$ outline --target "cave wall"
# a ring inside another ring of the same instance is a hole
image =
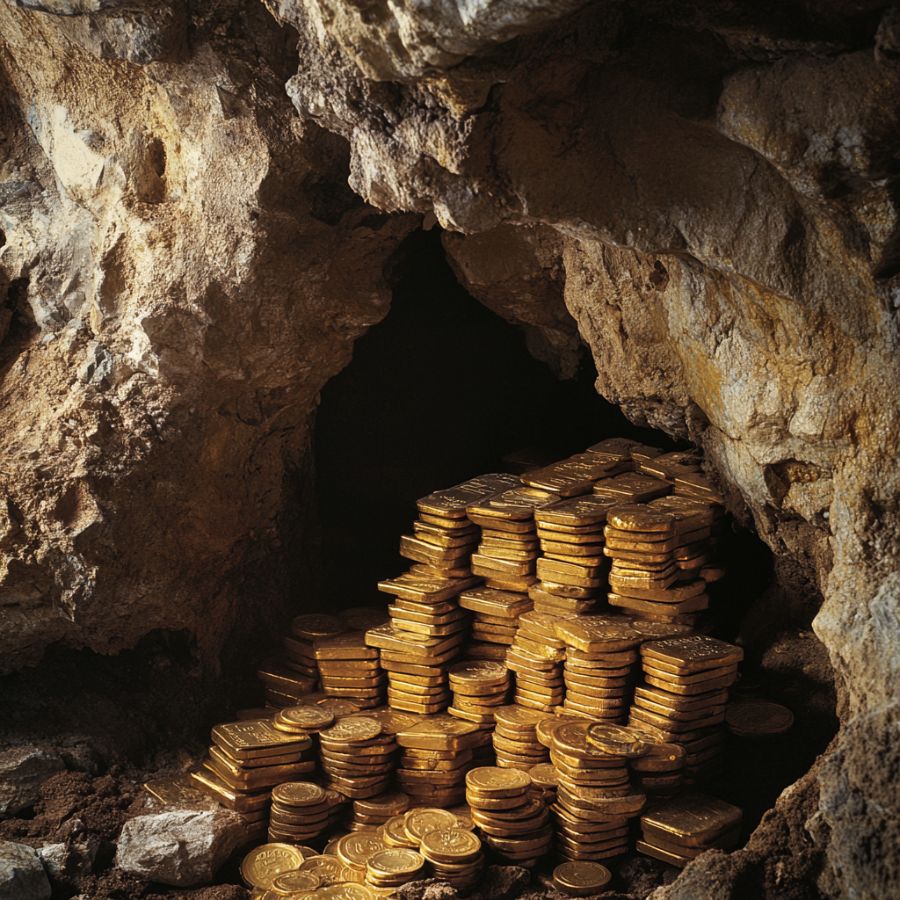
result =
[[[782,896],[813,880],[829,895],[886,896],[897,883],[896,816],[898,636],[898,333],[900,249],[897,208],[900,11],[882,2],[539,2],[354,4],[344,0],[279,0],[187,7],[176,0],[143,6],[39,0],[0,6],[2,291],[0,362],[0,645],[7,668],[35,661],[54,640],[114,653],[153,628],[188,628],[212,666],[233,625],[303,598],[286,585],[279,558],[292,525],[285,513],[287,486],[300,485],[317,391],[351,356],[353,339],[387,312],[385,266],[420,217],[446,228],[445,247],[461,283],[485,304],[526,330],[531,351],[566,375],[585,341],[598,367],[597,389],[634,420],[701,444],[737,518],[753,526],[775,552],[784,606],[813,627],[835,671],[842,731],[811,774],[788,792],[745,851],[703,856],[669,891],[675,896],[704,880],[733,886],[742,871],[756,871],[762,893]],[[783,858],[808,860],[789,877]]]

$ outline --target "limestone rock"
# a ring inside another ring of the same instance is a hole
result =
[[[244,839],[245,827],[237,814],[222,809],[210,810],[184,810],[173,809],[162,812],[137,816],[127,821],[118,839],[115,865],[126,872],[165,884],[182,887],[210,882],[219,868]]]
[[[46,900],[52,895],[48,878],[37,852],[29,846],[2,840],[0,844],[0,900]]]
[[[11,816],[33,805],[40,795],[40,787],[44,780],[65,768],[63,761],[56,752],[37,746],[13,746],[0,752],[0,817]]]

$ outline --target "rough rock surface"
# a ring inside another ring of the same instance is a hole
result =
[[[26,845],[3,841],[0,844],[0,900],[47,900],[51,895],[50,884],[40,858],[34,849]]]
[[[48,777],[66,768],[60,756],[51,750],[35,746],[24,745],[10,748],[0,752],[0,817],[15,814],[33,805],[40,795],[40,786]]]
[[[209,883],[224,862],[245,838],[246,829],[239,815],[223,809],[205,810],[172,808],[161,812],[137,816],[128,820],[119,835],[115,862],[116,866],[127,873],[140,876],[152,881],[175,886],[187,886]]]
[[[668,889],[671,896],[691,896],[690,884],[718,885],[718,897],[749,883],[768,896],[847,895],[890,896],[898,883],[897,797],[900,558],[898,364],[900,265],[897,164],[900,12],[880,0],[767,4],[519,0],[361,5],[344,0],[280,0],[193,4],[46,0],[0,7],[0,521],[0,649],[5,667],[34,662],[55,640],[115,653],[155,628],[191,632],[206,667],[214,667],[230,634],[270,623],[300,582],[294,547],[309,535],[286,499],[311,492],[307,447],[318,390],[350,357],[353,340],[388,311],[386,267],[418,214],[442,224],[453,268],[473,295],[527,331],[534,354],[571,373],[580,336],[594,354],[600,391],[635,420],[701,444],[734,512],[773,548],[780,591],[748,613],[746,631],[770,667],[809,620],[834,671],[842,730],[806,781],[790,789],[744,851],[702,856]]]

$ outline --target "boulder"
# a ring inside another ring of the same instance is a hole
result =
[[[115,865],[125,872],[168,885],[183,887],[207,883],[211,881],[222,864],[241,843],[245,835],[245,828],[240,817],[235,813],[224,810],[171,809],[162,812],[138,816],[127,821],[119,837]]]

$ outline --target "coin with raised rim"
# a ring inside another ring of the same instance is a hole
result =
[[[241,874],[245,882],[252,887],[268,890],[277,876],[286,872],[298,869],[304,862],[303,853],[293,845],[282,843],[267,843],[255,848],[245,855],[241,864]]]

